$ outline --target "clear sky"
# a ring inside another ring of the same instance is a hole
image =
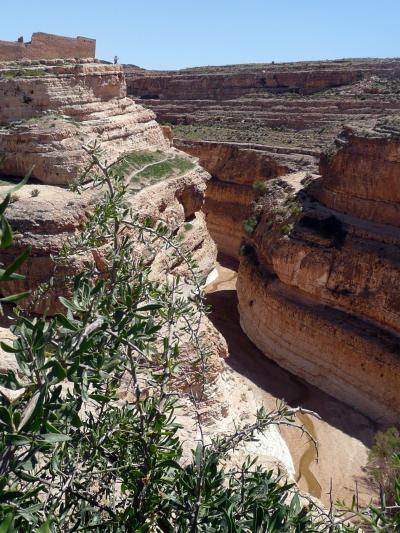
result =
[[[22,34],[27,41],[34,30],[70,36],[82,35],[97,38],[97,57],[109,61],[117,54],[123,63],[131,63],[148,68],[181,68],[191,66],[262,62],[344,58],[343,57],[400,57],[400,0],[140,0],[0,0],[1,40],[15,40]]]

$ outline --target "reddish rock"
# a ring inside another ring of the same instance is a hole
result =
[[[360,128],[346,128],[342,134],[337,139],[335,148],[321,157],[320,172],[324,176],[323,185],[315,191],[315,196],[327,206],[342,212],[380,223],[400,226],[400,194],[399,179],[400,157],[400,131],[381,124],[375,128],[367,130]]]
[[[379,127],[355,134],[347,129],[339,139],[339,148],[321,159],[322,176],[304,188],[304,179],[297,172],[274,181],[274,187],[257,203],[258,223],[252,235],[247,236],[239,270],[238,293],[242,327],[257,346],[281,365],[333,395],[377,419],[394,422],[400,414],[400,291],[399,218],[392,217],[390,225],[375,220],[390,220],[386,213],[395,213],[400,206],[395,184],[400,175],[400,160],[397,156],[400,145],[400,138],[395,131],[385,132]],[[364,209],[366,200],[372,204],[381,202],[383,212],[377,217],[378,210]],[[344,193],[336,196],[337,190]]]
[[[280,175],[285,174],[296,166],[297,158],[287,153],[274,154],[264,146],[244,145],[228,143],[183,141],[175,140],[175,146],[193,156],[197,157],[201,166],[211,174],[212,178],[207,187],[204,209],[208,228],[218,247],[219,251],[234,258],[238,257],[240,242],[244,235],[243,221],[251,215],[252,204],[260,194],[253,186],[258,182],[262,182]],[[309,155],[311,166],[313,162],[313,157]]]

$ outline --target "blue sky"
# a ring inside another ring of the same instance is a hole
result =
[[[108,60],[118,54],[120,62],[136,64],[148,68],[180,68],[191,66],[257,62],[288,61],[353,57],[400,57],[400,0],[164,0],[1,0],[1,23],[0,40],[15,40],[22,34],[27,41],[35,30],[71,36],[81,35],[97,38],[97,57]]]

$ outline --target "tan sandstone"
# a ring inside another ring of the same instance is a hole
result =
[[[88,159],[82,149],[82,144],[100,143],[109,161],[137,149],[165,150],[170,147],[155,119],[154,113],[136,104],[126,96],[126,86],[122,68],[118,65],[109,65],[97,63],[67,62],[58,66],[51,61],[37,66],[18,64],[0,64],[0,125],[0,153],[4,155],[2,172],[12,176],[23,176],[32,168],[32,176],[45,184],[60,185],[71,183]]]
[[[247,236],[239,270],[238,293],[242,327],[258,347],[281,365],[333,395],[349,403],[375,419],[393,422],[398,419],[400,402],[400,324],[398,284],[400,275],[398,221],[391,219],[396,225],[382,224],[375,211],[366,209],[362,217],[364,201],[379,202],[385,194],[387,210],[391,213],[398,209],[396,194],[388,192],[400,174],[400,164],[393,155],[398,150],[400,139],[395,132],[384,132],[378,127],[364,133],[352,134],[347,131],[339,140],[336,150],[321,160],[322,177],[306,185],[302,174],[288,174],[259,201],[259,222],[252,235]],[[346,191],[338,202],[332,202],[331,191]],[[363,159],[362,148],[364,144],[367,148]],[[388,151],[392,156],[388,162]]]

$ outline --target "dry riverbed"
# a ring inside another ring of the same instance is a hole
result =
[[[322,419],[302,415],[301,421],[318,442],[318,458],[314,447],[305,434],[292,429],[283,428],[281,432],[291,452],[300,488],[318,498],[325,504],[329,505],[331,490],[333,502],[342,498],[349,504],[357,489],[360,505],[366,504],[377,495],[369,484],[363,469],[367,460],[368,448],[371,444],[374,434],[379,428],[370,420],[353,409],[286,371],[262,354],[241,330],[237,308],[236,283],[236,265],[227,259],[221,258],[218,267],[218,278],[207,287],[208,302],[212,307],[211,320],[227,341],[230,355],[227,363],[236,372],[249,380],[254,386],[253,394],[268,408],[273,409],[277,400],[283,399],[292,407],[302,406],[318,413]]]

